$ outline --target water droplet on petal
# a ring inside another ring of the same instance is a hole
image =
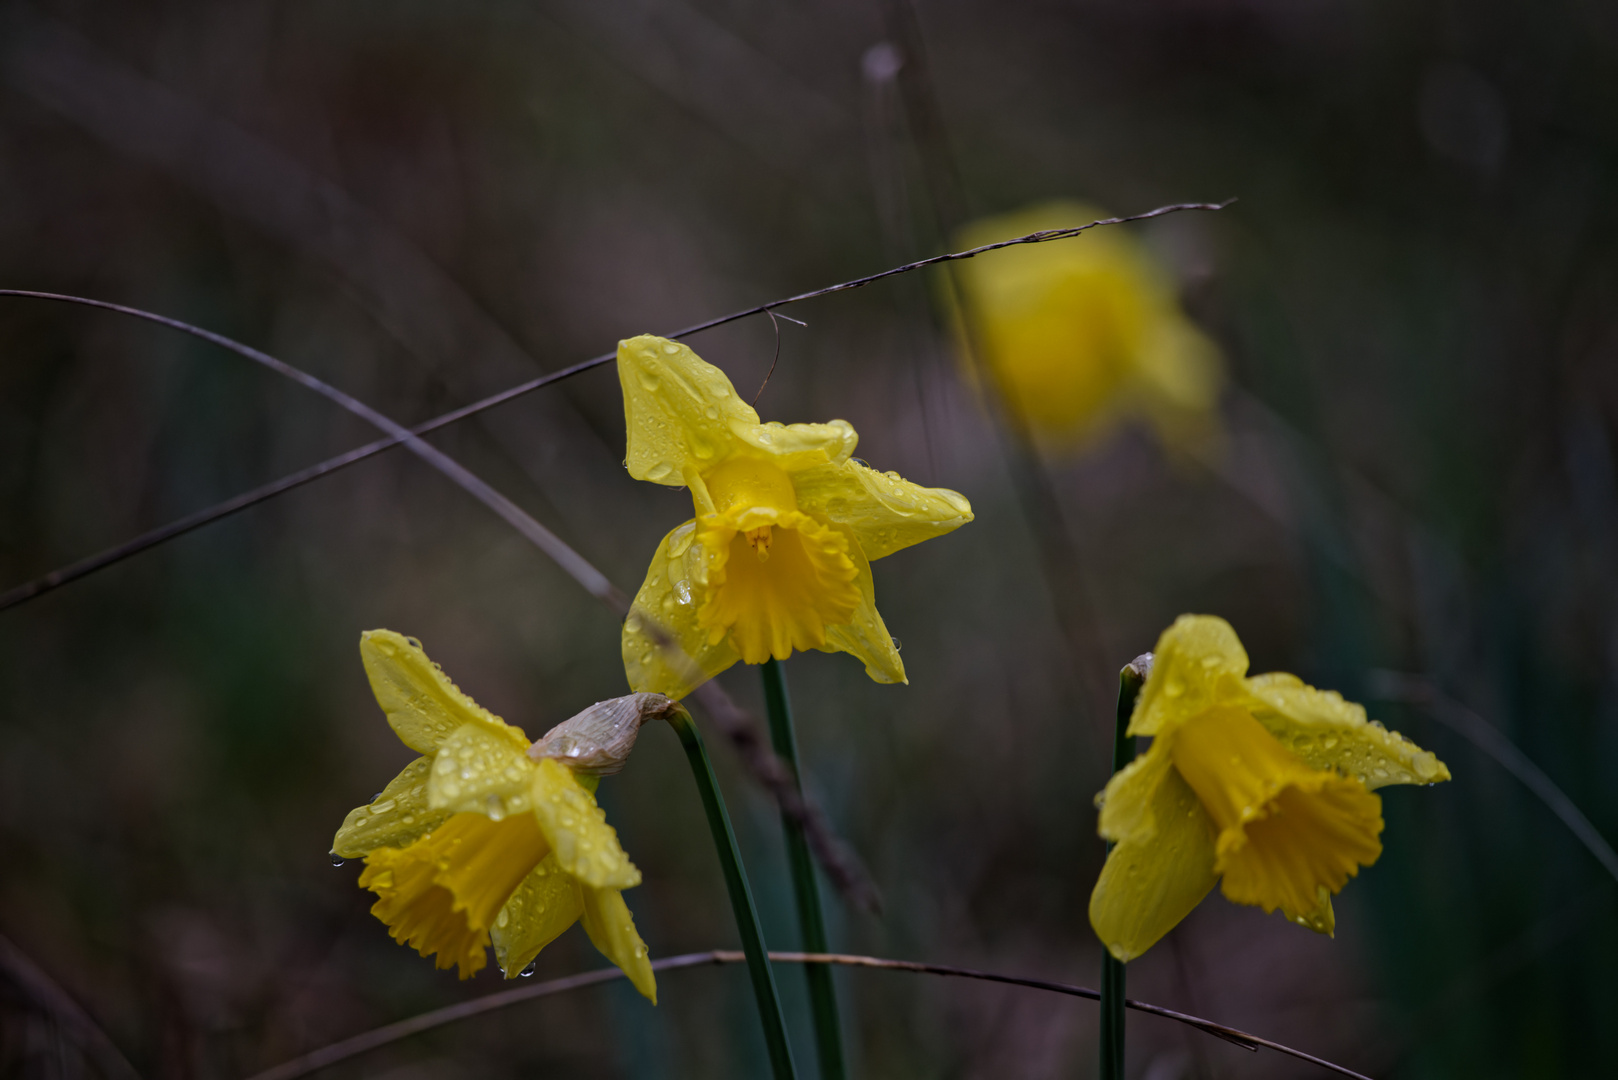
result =
[[[671,341],[664,344],[663,351],[669,355],[674,355],[679,353],[680,349],[679,345]]]
[[[661,482],[667,479],[674,471],[673,467],[666,462],[659,462],[648,470],[646,476],[647,480],[655,482]]]
[[[346,860],[341,856],[334,853],[330,855],[332,867],[340,867],[344,865]]]
[[[534,974],[537,968],[537,961],[532,961],[521,970],[518,977],[529,978]]]

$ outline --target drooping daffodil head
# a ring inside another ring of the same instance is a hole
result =
[[[664,697],[642,694],[596,704],[531,746],[523,731],[488,712],[458,689],[415,640],[384,629],[362,634],[360,652],[373,691],[396,735],[419,755],[370,803],[352,810],[333,840],[332,855],[366,861],[359,883],[379,897],[371,909],[397,939],[467,979],[484,967],[489,944],[507,978],[515,977],[558,935],[581,920],[592,942],[654,1004],[657,992],[648,954],[620,892],[642,881],[593,797],[599,775],[619,769],[642,721],[679,707]]]
[[[679,697],[739,660],[753,665],[808,649],[847,652],[862,661],[870,678],[883,683],[905,682],[904,664],[876,606],[870,562],[973,520],[969,501],[954,491],[920,486],[852,459],[858,436],[846,421],[811,424],[763,423],[722,372],[677,341],[646,335],[619,342],[617,359],[627,424],[626,466],[633,478],[690,490],[695,516],[667,534],[655,554],[622,632],[623,657],[631,688]]]
[[[1230,624],[1216,617],[1186,615],[1162,634],[1131,718],[1128,734],[1153,737],[1149,748],[1113,777],[1099,797],[1099,833],[1113,844],[1090,902],[1090,922],[1102,942],[1122,962],[1138,957],[1187,915],[1218,882],[1228,900],[1274,912],[1322,934],[1335,930],[1331,897],[1380,855],[1383,824],[1378,788],[1394,784],[1431,784],[1451,778],[1447,767],[1433,755],[1367,717],[1363,707],[1283,673],[1247,677],[1248,658]]]
[[[1088,444],[1122,419],[1142,413],[1171,447],[1210,442],[1216,435],[1221,366],[1217,347],[1183,314],[1171,280],[1149,251],[1122,227],[1104,225],[1068,239],[1007,247],[953,264],[964,302],[966,350],[974,353],[1004,403],[1048,452],[1070,451]],[[957,237],[961,248],[969,248],[1049,229],[1070,228],[1106,218],[1102,210],[1076,202],[1052,202],[970,224]]]

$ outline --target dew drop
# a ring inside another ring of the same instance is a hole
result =
[[[653,482],[661,482],[667,479],[674,471],[672,466],[666,462],[660,462],[647,470],[646,479]]]
[[[330,855],[331,861],[331,865],[334,867],[340,867],[344,865],[346,860],[341,856],[334,853]]]
[[[537,968],[537,961],[532,961],[521,970],[518,977],[528,978],[533,976]]]
[[[673,342],[666,342],[663,346],[663,350],[666,354],[671,355],[679,354],[680,346]]]
[[[509,924],[510,918],[509,912],[503,907],[496,918],[496,925],[502,928]]]
[[[369,812],[374,815],[379,815],[387,812],[393,809],[397,805],[395,800],[391,799],[387,799],[379,802],[372,803],[369,807]]]
[[[704,416],[710,420],[717,420],[719,416],[719,410],[714,405],[710,405],[704,409]]]

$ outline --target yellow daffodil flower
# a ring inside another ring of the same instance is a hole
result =
[[[617,356],[628,430],[626,465],[633,478],[690,490],[696,516],[668,533],[658,548],[622,633],[623,658],[631,687],[677,698],[740,660],[754,665],[804,649],[848,652],[864,662],[868,676],[880,683],[906,682],[898,651],[875,605],[870,562],[973,520],[969,502],[955,491],[922,487],[852,459],[858,436],[846,421],[812,424],[761,423],[755,410],[740,399],[726,375],[679,342],[646,335],[620,342]],[[677,664],[646,624],[648,620],[669,634],[697,668]]]
[[[592,942],[649,1000],[656,1001],[655,981],[644,946],[620,893],[642,881],[594,800],[595,776],[579,776],[554,757],[532,758],[525,733],[483,709],[456,687],[415,641],[385,629],[362,634],[361,655],[375,697],[400,740],[420,754],[371,803],[351,811],[332,844],[334,856],[366,860],[359,884],[378,894],[372,910],[396,940],[435,958],[438,969],[457,967],[463,980],[484,968],[490,942],[507,979],[518,975],[542,949],[576,921],[582,921]]]
[[[1144,412],[1171,446],[1204,440],[1216,432],[1220,371],[1218,349],[1182,313],[1171,282],[1140,243],[1120,227],[1102,227],[1071,239],[1010,247],[955,264],[973,345],[1006,406],[1017,414],[1040,443],[1051,450],[1071,449],[1106,431],[1118,418]],[[959,234],[959,246],[968,248],[1048,229],[1077,226],[1107,217],[1100,209],[1077,203],[1055,202],[971,224]]]
[[[1115,843],[1090,900],[1090,920],[1101,941],[1122,962],[1139,956],[1189,913],[1221,878],[1223,895],[1234,902],[1283,912],[1287,918],[1324,934],[1335,929],[1331,897],[1381,853],[1381,803],[1374,790],[1389,784],[1430,784],[1451,778],[1441,760],[1366,716],[1364,708],[1282,672],[1247,678],[1248,658],[1231,626],[1216,617],[1187,615],[1163,633],[1131,718],[1128,734],[1153,737],[1149,749],[1113,777],[1100,797],[1100,834]]]

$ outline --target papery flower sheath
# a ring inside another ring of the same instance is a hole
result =
[[[1221,379],[1218,349],[1182,312],[1168,277],[1142,245],[1119,227],[1103,227],[1071,239],[1008,247],[955,264],[977,357],[1005,403],[1047,450],[1065,450],[1081,445],[1129,414],[1143,413],[1171,446],[1210,438],[1218,429],[1216,409]],[[1073,202],[1055,202],[970,224],[957,239],[965,249],[1042,230],[1086,224],[1108,216],[1096,208]]]
[[[623,658],[631,687],[678,697],[738,661],[757,664],[805,649],[846,652],[863,661],[869,677],[882,684],[907,681],[896,647],[876,607],[870,562],[973,520],[969,502],[955,491],[920,486],[852,459],[858,436],[846,421],[812,424],[761,423],[755,410],[739,398],[727,376],[681,343],[645,334],[619,343],[618,362],[628,429],[626,465],[633,478],[690,490],[696,516],[670,531],[658,547],[622,632]],[[676,665],[647,628],[648,619],[670,634],[697,669]]]
[[[597,777],[571,770],[563,761],[581,759],[580,749],[568,740],[547,738],[532,748],[522,730],[489,713],[457,688],[414,640],[384,629],[362,634],[361,654],[371,687],[394,732],[419,754],[370,804],[353,809],[335,836],[333,855],[365,858],[360,884],[379,896],[371,910],[398,940],[435,959],[437,968],[457,967],[463,980],[484,968],[490,943],[507,978],[516,977],[547,943],[581,920],[592,942],[655,1004],[655,982],[645,948],[620,893],[642,881],[592,797]],[[594,772],[616,771],[597,762]]]
[[[1090,922],[1101,940],[1121,962],[1138,957],[1190,912],[1218,882],[1228,900],[1274,912],[1324,934],[1334,931],[1331,897],[1380,855],[1383,824],[1377,788],[1393,784],[1431,784],[1451,778],[1448,769],[1433,755],[1367,717],[1364,708],[1282,672],[1246,678],[1248,658],[1230,624],[1214,616],[1181,616],[1160,638],[1149,674],[1134,708],[1127,734],[1153,738],[1147,751],[1115,775],[1100,796],[1100,835],[1115,842],[1090,900]]]

